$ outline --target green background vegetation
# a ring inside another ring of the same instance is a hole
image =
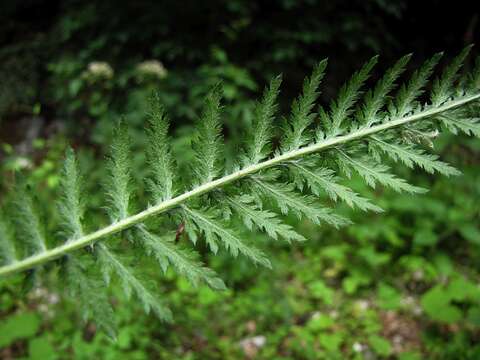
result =
[[[272,259],[273,271],[255,267],[243,259],[204,254],[204,260],[223,277],[229,289],[218,293],[205,287],[195,288],[172,272],[155,278],[174,314],[174,324],[165,324],[143,313],[140,305],[123,297],[118,286],[113,286],[111,296],[119,322],[118,340],[114,342],[80,319],[74,303],[62,297],[55,274],[28,289],[21,277],[0,280],[0,358],[43,359],[238,359],[245,358],[268,359],[480,359],[480,202],[480,141],[461,137],[441,136],[436,143],[436,152],[463,172],[463,176],[449,179],[418,173],[396,165],[394,170],[414,183],[432,190],[421,196],[399,195],[383,189],[371,190],[354,177],[349,184],[387,211],[382,214],[365,214],[341,208],[356,224],[340,231],[288,218],[309,241],[295,246],[270,242],[254,233]],[[479,8],[473,1],[457,1],[454,7],[443,1],[297,1],[138,1],[132,2],[32,1],[4,1],[0,6],[0,188],[3,195],[18,170],[24,170],[35,187],[45,220],[52,216],[51,200],[57,191],[61,161],[68,142],[77,148],[89,191],[89,205],[100,217],[104,197],[96,189],[105,172],[102,165],[115,123],[122,116],[129,125],[136,150],[143,146],[146,100],[153,89],[158,92],[172,120],[176,160],[184,167],[193,155],[187,150],[203,98],[210,87],[221,79],[225,87],[225,136],[232,153],[240,133],[250,124],[254,101],[269,78],[283,72],[282,109],[299,91],[302,79],[319,59],[328,56],[331,63],[321,99],[327,101],[360,62],[379,52],[384,68],[406,52],[414,52],[418,64],[435,51],[445,50],[451,54],[480,39]],[[135,151],[133,175],[139,180],[145,175],[143,151]],[[158,273],[156,265],[140,263],[153,273]]]

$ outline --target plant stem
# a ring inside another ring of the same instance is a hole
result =
[[[366,128],[361,128],[345,135],[329,138],[314,144],[309,145],[299,149],[291,151],[265,161],[244,168],[230,174],[197,187],[174,198],[162,202],[143,211],[84,236],[66,243],[65,244],[12,263],[0,268],[0,277],[26,270],[60,257],[68,253],[82,248],[94,243],[99,240],[117,233],[143,222],[153,216],[163,213],[184,203],[190,199],[260,171],[291,160],[313,153],[319,152],[335,146],[369,136],[373,134],[423,119],[431,117],[474,101],[480,99],[480,94],[475,94],[450,101],[436,108],[431,107],[414,114]]]

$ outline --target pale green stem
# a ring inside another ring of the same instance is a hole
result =
[[[143,222],[153,216],[163,213],[184,203],[190,199],[260,171],[297,158],[324,150],[341,144],[346,143],[383,131],[423,119],[431,117],[474,101],[480,98],[480,94],[475,94],[450,101],[438,107],[432,107],[408,116],[392,120],[367,128],[361,128],[345,135],[329,138],[296,150],[290,151],[260,163],[249,166],[220,178],[201,185],[174,198],[162,202],[143,211],[91,233],[57,247],[9,264],[0,268],[0,276],[11,274],[34,267],[60,257],[68,253],[94,243],[100,239],[110,236]]]

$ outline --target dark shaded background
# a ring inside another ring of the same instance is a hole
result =
[[[151,58],[160,60],[172,75],[162,84],[174,99],[168,104],[176,116],[175,123],[191,120],[192,115],[175,109],[179,102],[189,99],[194,85],[205,80],[200,70],[206,66],[214,67],[219,61],[212,54],[212,49],[219,49],[228,56],[228,63],[245,70],[260,87],[275,74],[283,73],[285,78],[285,95],[295,94],[300,82],[315,62],[327,56],[331,59],[327,85],[333,90],[363,61],[374,54],[381,53],[383,68],[403,54],[414,51],[418,63],[436,51],[446,51],[450,55],[466,44],[475,43],[480,35],[478,22],[479,6],[475,1],[408,1],[404,0],[308,1],[283,0],[279,1],[137,1],[131,2],[101,1],[97,2],[28,0],[23,2],[5,1],[0,5],[0,116],[4,123],[32,113],[33,106],[48,121],[61,117],[68,122],[74,122],[85,116],[92,116],[84,104],[71,105],[73,100],[86,94],[79,90],[72,91],[72,83],[91,61],[107,61],[123,78],[110,86],[108,104],[110,111],[124,112],[132,82],[130,70],[134,63]],[[246,87],[247,97],[259,90]]]

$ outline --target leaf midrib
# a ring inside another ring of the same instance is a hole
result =
[[[153,216],[163,213],[184,203],[190,199],[241,179],[265,169],[309,154],[322,151],[328,148],[359,139],[386,130],[436,115],[476,100],[480,99],[480,94],[465,96],[449,101],[438,107],[431,106],[417,113],[385,122],[374,126],[361,128],[344,135],[328,138],[322,141],[295,150],[289,151],[278,156],[244,168],[225,176],[201,185],[174,198],[165,201],[96,231],[62,245],[28,257],[0,268],[0,277],[26,270],[60,257],[64,255],[92,244],[102,239],[120,232],[144,221]]]

